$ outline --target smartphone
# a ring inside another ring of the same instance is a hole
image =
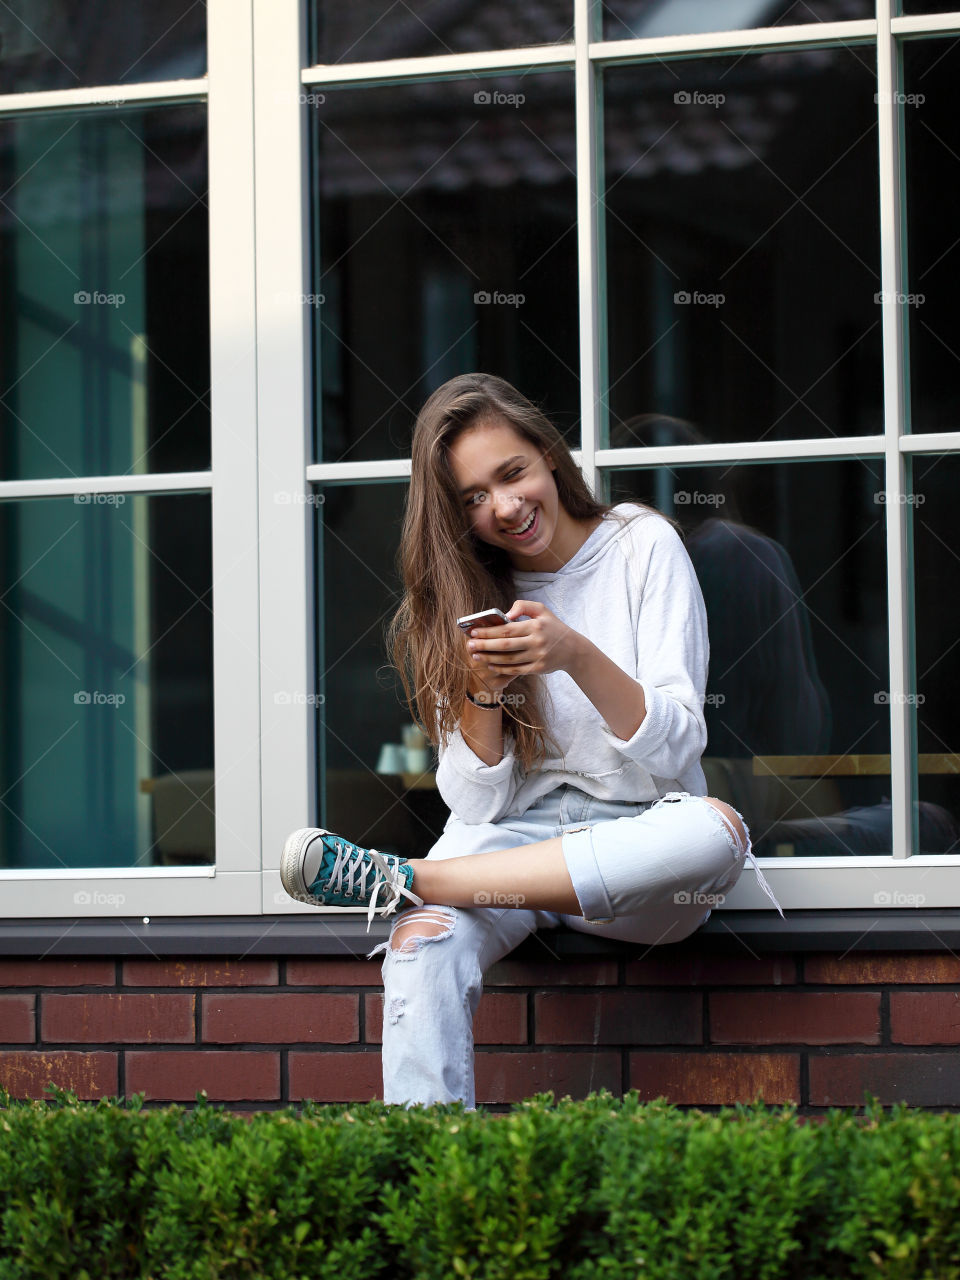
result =
[[[467,631],[474,627],[492,627],[505,624],[509,621],[505,615],[499,608],[492,608],[457,618],[457,624],[462,630]]]

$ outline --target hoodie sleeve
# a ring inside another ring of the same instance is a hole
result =
[[[695,570],[678,534],[667,521],[649,519],[636,523],[624,539],[624,553],[631,576],[636,612],[636,678],[643,690],[647,714],[631,738],[622,740],[604,723],[600,729],[604,737],[623,757],[636,761],[652,775],[662,778],[683,778],[699,761],[707,742],[703,705],[706,687],[709,650],[706,610]]]
[[[511,735],[504,734],[504,756],[495,766],[485,765],[467,744],[458,726],[451,735],[446,746],[440,746],[436,779],[437,788],[444,802],[455,816],[469,824],[496,822],[508,812],[518,788],[518,769]]]

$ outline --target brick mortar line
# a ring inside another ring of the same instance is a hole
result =
[[[824,1058],[840,1053],[862,1056],[895,1056],[918,1055],[936,1057],[957,1054],[957,1042],[894,1042],[871,1045],[856,1041],[819,1042],[797,1041],[746,1042],[740,1041],[723,1041],[692,1044],[678,1041],[638,1042],[619,1040],[591,1044],[546,1041],[524,1042],[476,1041],[474,1048],[484,1052],[561,1052],[582,1055],[594,1052],[628,1052],[643,1053],[666,1052],[696,1056],[718,1052],[751,1055],[780,1052],[815,1054]],[[382,1042],[333,1041],[233,1042],[207,1041],[199,1045],[192,1041],[21,1041],[0,1042],[0,1053],[113,1052],[281,1052],[308,1052],[314,1055],[353,1052],[382,1052]]]
[[[881,1042],[892,1046],[892,1023],[890,1007],[890,993],[883,990],[880,994],[880,1032]]]
[[[809,1053],[805,1052],[800,1054],[798,1074],[798,1101],[801,1106],[811,1105],[810,1100],[811,1093],[810,1088]]]

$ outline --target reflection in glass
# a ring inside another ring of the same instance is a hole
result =
[[[871,45],[653,63],[607,71],[604,81],[609,421],[622,424],[639,407],[703,422],[715,441],[773,440],[882,432],[880,290],[875,57]]]
[[[956,681],[957,643],[960,636],[960,558],[956,534],[956,497],[960,483],[960,458],[956,455],[914,457],[909,511],[913,524],[916,643],[916,734],[919,757],[918,793],[921,813],[928,819],[920,824],[918,851],[926,853],[956,852],[960,846],[960,692]]]
[[[710,661],[705,710],[708,740],[703,762],[709,793],[730,802],[746,817],[758,855],[814,856],[828,854],[890,853],[889,715],[882,695],[888,684],[884,510],[881,460],[654,468],[611,473],[612,500],[632,499],[650,503],[679,522],[702,588],[708,617]],[[704,437],[688,422],[647,415],[628,424],[634,439],[651,444],[696,443]],[[879,756],[868,768],[862,757]]]
[[[214,861],[212,573],[210,495],[137,496],[118,494],[78,494],[76,498],[44,498],[0,504],[0,668],[2,675],[0,706],[0,868],[132,867],[201,863]]]
[[[960,324],[958,320],[956,280],[960,269],[960,241],[956,232],[960,210],[960,127],[956,107],[956,84],[960,66],[960,49],[955,36],[942,39],[904,42],[904,117],[907,190],[907,284],[903,307],[909,328],[911,429],[916,432],[956,430],[960,421]]]
[[[873,0],[604,0],[604,39],[650,38],[761,27],[784,26],[815,22],[833,22],[874,17]]]
[[[957,11],[957,0],[902,0],[902,12],[906,15],[947,12]]]
[[[188,106],[24,116],[0,121],[0,265],[0,479],[19,479],[209,468],[210,464],[207,169],[204,107]]]
[[[41,7],[36,0],[5,0],[0,7],[0,65],[3,75],[3,93],[59,89],[203,77],[206,73],[206,6],[193,0],[153,0],[148,4],[132,4],[127,0],[86,0],[81,6],[70,0],[45,0]]]
[[[421,857],[438,838],[449,814],[433,784],[434,753],[423,759],[423,744],[411,742],[412,719],[405,703],[402,686],[385,645],[385,630],[401,600],[402,588],[395,566],[407,486],[402,484],[328,486],[318,494],[318,532],[322,553],[322,623],[317,688],[320,695],[318,727],[322,785],[320,811],[323,826],[384,851]]]
[[[402,4],[385,4],[380,0],[352,0],[348,5],[332,0],[313,0],[311,7],[311,36],[312,62],[330,64],[345,62],[371,61],[534,46],[573,41],[573,0],[540,0],[535,4],[512,4],[503,0],[484,0],[483,4],[450,4],[448,0],[407,0]]]
[[[578,318],[573,79],[567,72],[325,92],[312,111],[315,196],[312,300],[316,348],[319,456],[323,462],[409,456],[412,427],[419,408],[433,390],[454,374],[485,369],[523,384],[579,446]]]

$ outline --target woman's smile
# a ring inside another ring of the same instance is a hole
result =
[[[539,507],[534,507],[532,511],[528,514],[520,524],[503,529],[504,533],[516,540],[522,540],[526,538],[535,536],[539,528]]]

